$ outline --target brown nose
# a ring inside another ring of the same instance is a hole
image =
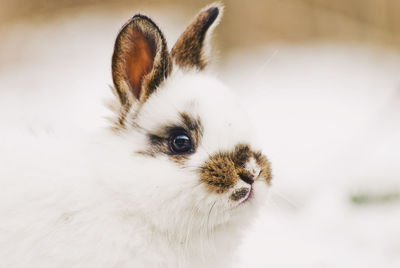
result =
[[[263,179],[269,185],[271,178],[271,173],[268,160],[261,152],[253,152],[248,145],[239,144],[231,151],[223,152],[219,152],[211,156],[200,169],[200,181],[206,185],[209,190],[220,194],[225,192],[234,187],[237,181],[241,180],[250,185],[251,185],[259,178]],[[258,168],[259,172],[254,171],[251,167],[246,167],[249,161],[253,161]]]
[[[254,176],[250,174],[247,172],[239,172],[238,175],[240,179],[247,183],[251,185],[254,183]]]

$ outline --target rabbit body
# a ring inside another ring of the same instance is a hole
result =
[[[241,108],[238,101],[219,80],[201,71],[205,63],[201,49],[196,52],[195,40],[203,41],[190,26],[169,55],[164,39],[156,25],[146,17],[138,14],[126,24],[117,38],[113,61],[113,77],[119,106],[113,128],[94,132],[85,137],[76,137],[67,133],[51,136],[11,136],[18,144],[3,143],[0,161],[5,164],[0,167],[0,267],[227,267],[233,259],[235,250],[240,242],[241,233],[245,231],[258,206],[264,201],[271,177],[268,160],[258,151],[249,120]],[[192,26],[205,25],[207,30],[215,20],[215,13],[219,6],[211,6],[200,13]],[[133,68],[125,64],[130,60],[136,63]],[[188,49],[194,54],[186,58]],[[131,48],[126,40],[135,44]]]

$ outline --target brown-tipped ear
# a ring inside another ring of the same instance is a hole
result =
[[[170,73],[172,66],[166,42],[162,33],[155,23],[149,18],[139,14],[131,18],[123,27],[119,33],[116,40],[112,60],[112,75],[115,88],[123,109],[126,112],[134,101],[144,102],[148,97]]]
[[[209,28],[218,21],[217,18],[221,16],[223,8],[220,4],[215,3],[202,10],[179,38],[171,51],[171,55],[175,63],[179,66],[185,68],[197,68],[201,70],[204,69],[207,64],[207,58],[205,54],[206,39]]]

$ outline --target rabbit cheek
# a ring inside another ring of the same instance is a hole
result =
[[[201,176],[200,181],[204,183],[209,191],[214,193],[221,194],[226,192],[236,184],[239,179],[234,162],[230,159],[228,155],[221,153],[210,158],[206,163],[201,170]]]

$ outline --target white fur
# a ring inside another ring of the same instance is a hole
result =
[[[213,153],[223,150],[232,150],[236,144],[244,142],[257,149],[247,117],[234,97],[217,79],[201,73],[183,73],[178,70],[172,74],[139,110],[134,127],[129,124],[127,129],[117,134],[108,130],[97,131],[86,137],[75,137],[68,134],[54,136],[21,134],[17,136],[13,133],[0,142],[0,267],[227,267],[240,240],[240,233],[245,230],[256,209],[258,202],[263,202],[267,186],[263,181],[256,181],[253,187],[255,198],[243,204],[229,200],[229,194],[218,195],[207,192],[196,171]],[[200,118],[204,129],[204,134],[198,149],[183,166],[170,161],[166,156],[150,157],[134,153],[145,149],[148,144],[146,133],[170,122],[176,122],[181,111]],[[252,170],[257,169],[254,159],[247,167]],[[245,182],[239,182],[234,189],[245,186]]]

